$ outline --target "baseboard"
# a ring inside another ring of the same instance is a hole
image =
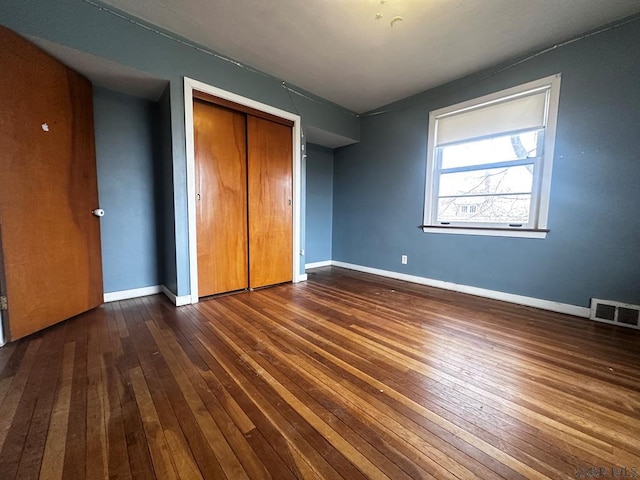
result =
[[[158,285],[152,286],[134,289],[118,291],[114,292],[104,293],[104,302],[106,303],[129,299],[141,297],[151,295],[157,294],[161,292],[161,287]]]
[[[295,283],[304,282],[308,280],[308,276],[305,272],[304,274],[299,274],[297,277],[297,281],[295,281]]]
[[[305,264],[305,270],[308,269],[318,268],[332,265],[332,260],[325,260],[327,261],[314,262]]]
[[[423,277],[411,275],[364,266],[334,260],[330,263],[335,266],[400,280],[458,292],[523,305],[580,317],[589,318],[590,312],[589,308],[514,294],[449,282]]]
[[[162,285],[161,288],[162,293],[169,298],[169,299],[174,305],[179,307],[182,306],[192,304],[191,297],[190,295],[181,296],[177,296],[170,290],[164,285]]]

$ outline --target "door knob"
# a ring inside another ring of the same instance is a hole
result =
[[[97,209],[92,210],[92,214],[97,217],[102,217],[105,215],[105,211],[102,209],[99,208]]]

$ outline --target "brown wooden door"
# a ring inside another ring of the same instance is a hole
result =
[[[254,288],[286,282],[292,280],[292,251],[293,247],[292,224],[292,127],[261,118],[248,116],[247,123],[248,168],[249,230],[249,269],[250,287]]]
[[[198,296],[204,296],[248,288],[247,211],[246,156],[246,119],[245,114],[194,99],[194,125],[196,197],[198,274]]]
[[[4,312],[5,333],[14,340],[81,313],[102,303],[103,296],[99,220],[90,213],[98,206],[91,83],[84,78],[6,28],[0,27],[0,212],[0,244],[3,260],[8,311]]]

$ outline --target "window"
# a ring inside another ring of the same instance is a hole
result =
[[[547,230],[547,217],[560,81],[559,74],[477,99],[430,112],[425,209],[423,231],[433,233],[452,233],[545,238]]]

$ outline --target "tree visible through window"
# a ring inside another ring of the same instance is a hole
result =
[[[518,229],[531,230],[545,229],[557,105],[559,75],[546,79],[431,113],[429,138],[430,144],[425,209],[425,227],[452,228]]]
[[[461,220],[472,222],[488,222],[501,221],[514,223],[528,223],[533,185],[534,163],[537,159],[537,141],[543,137],[542,131],[534,131],[443,147],[439,152],[441,162],[438,204],[438,220],[442,222]]]

